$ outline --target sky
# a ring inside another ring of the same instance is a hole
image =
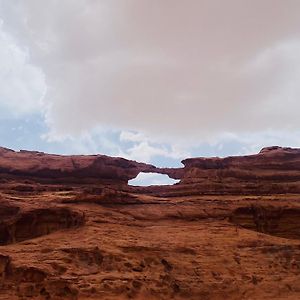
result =
[[[180,160],[188,157],[241,155],[259,152],[262,147],[274,145],[300,147],[300,1],[296,0],[78,0],[25,0],[0,0],[0,145],[17,150],[24,149],[63,154],[102,154],[118,156],[168,167],[181,166]]]

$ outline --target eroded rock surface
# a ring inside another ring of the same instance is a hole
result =
[[[242,227],[259,232],[281,237],[291,239],[300,239],[300,208],[287,208],[279,206],[252,206],[254,205],[246,207],[240,207],[235,210],[230,218],[230,221],[235,224]]]
[[[80,156],[82,155],[67,156],[53,155],[40,152],[22,150],[17,152],[4,148],[0,148],[0,178],[8,178],[12,177],[32,179],[44,182],[55,182],[60,183],[64,182],[79,183],[84,182],[88,183],[93,182],[97,183],[101,182],[117,184],[120,183],[127,183],[127,181],[136,177],[141,172],[149,171],[157,169],[154,166],[127,160],[122,158],[116,158],[100,155]]]
[[[229,194],[270,194],[293,193],[300,193],[300,149],[285,148],[277,147],[269,147],[261,150],[259,154],[253,155],[222,158],[194,158],[183,160],[184,168],[184,174],[182,178],[182,184],[189,185],[188,189],[192,191],[192,185],[196,192],[202,191],[206,194],[210,193]]]
[[[297,300],[300,296],[300,149],[269,147],[255,155],[223,158],[198,158],[183,160],[183,168],[161,168],[120,158],[112,158],[100,155],[92,156],[62,156],[26,151],[17,152],[0,148],[0,299],[105,299],[109,300],[142,299],[187,299],[200,300],[280,299]],[[127,185],[127,181],[142,172],[154,171],[182,181],[174,186],[135,187]]]
[[[18,213],[13,212],[8,220],[2,219],[0,225],[0,245],[5,245],[15,243],[22,241],[49,234],[57,230],[82,226],[84,223],[84,214],[73,211],[67,208],[58,208],[40,208]],[[1,203],[0,208],[1,210]]]

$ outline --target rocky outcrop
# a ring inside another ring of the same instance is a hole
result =
[[[193,158],[182,160],[184,168],[158,168],[154,166],[129,160],[101,155],[78,156],[68,156],[52,155],[39,152],[24,151],[16,152],[0,147],[0,179],[19,178],[47,183],[90,184],[98,184],[120,186],[124,188],[129,180],[134,178],[141,172],[152,172],[165,174],[172,178],[182,180],[174,187],[167,188],[167,192],[173,194],[240,194],[246,193],[251,194],[263,194],[300,193],[300,149],[273,147],[261,149],[260,154],[244,156],[237,156],[222,158]],[[33,187],[28,185],[20,185],[13,188],[28,192],[32,191]],[[166,188],[157,190],[164,192]]]
[[[181,185],[185,185],[187,193],[191,192],[207,194],[269,194],[292,193],[300,193],[300,149],[285,148],[277,147],[269,147],[261,150],[259,154],[254,155],[219,158],[192,158],[181,161],[184,165],[184,174],[181,180]]]
[[[157,170],[154,166],[124,159],[116,157],[110,157],[103,155],[91,155],[85,156],[81,155],[67,156],[46,154],[41,152],[21,150],[19,153],[12,150],[4,148],[0,148],[0,178],[21,178],[39,180],[37,181],[52,183],[58,182],[81,183],[101,183],[126,184],[129,180],[134,178],[141,172],[149,172]]]
[[[5,245],[15,243],[49,234],[58,230],[77,227],[83,225],[84,221],[84,214],[65,208],[55,207],[53,208],[41,208],[23,212],[11,211],[11,214],[6,218],[0,219],[0,245]]]
[[[300,208],[293,208],[273,206],[258,206],[252,205],[247,207],[240,207],[236,209],[230,217],[230,221],[235,224],[242,227],[259,232],[285,238],[294,239],[300,239]]]
[[[6,149],[0,149],[0,299],[57,299],[106,299],[165,300],[174,299],[205,300],[272,299],[300,299],[300,208],[299,195],[300,149],[269,147],[255,155],[223,158],[198,158],[183,160],[184,168],[158,168],[142,163],[99,155],[91,156],[63,156],[24,151],[16,152]],[[171,186],[136,187],[127,185],[127,181],[140,172],[157,172],[181,179],[181,183]]]

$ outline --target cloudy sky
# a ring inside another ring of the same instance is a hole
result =
[[[277,145],[300,147],[300,0],[82,0],[0,0],[0,145],[15,149],[30,149],[62,154],[97,153],[120,156],[164,166],[178,166],[183,158],[190,156],[221,156],[254,153],[264,146]]]

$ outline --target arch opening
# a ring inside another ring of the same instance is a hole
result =
[[[171,178],[167,175],[153,172],[146,173],[144,172],[140,172],[137,177],[128,181],[128,184],[132,186],[152,186],[169,185],[173,185],[180,182],[180,180],[176,180]]]

